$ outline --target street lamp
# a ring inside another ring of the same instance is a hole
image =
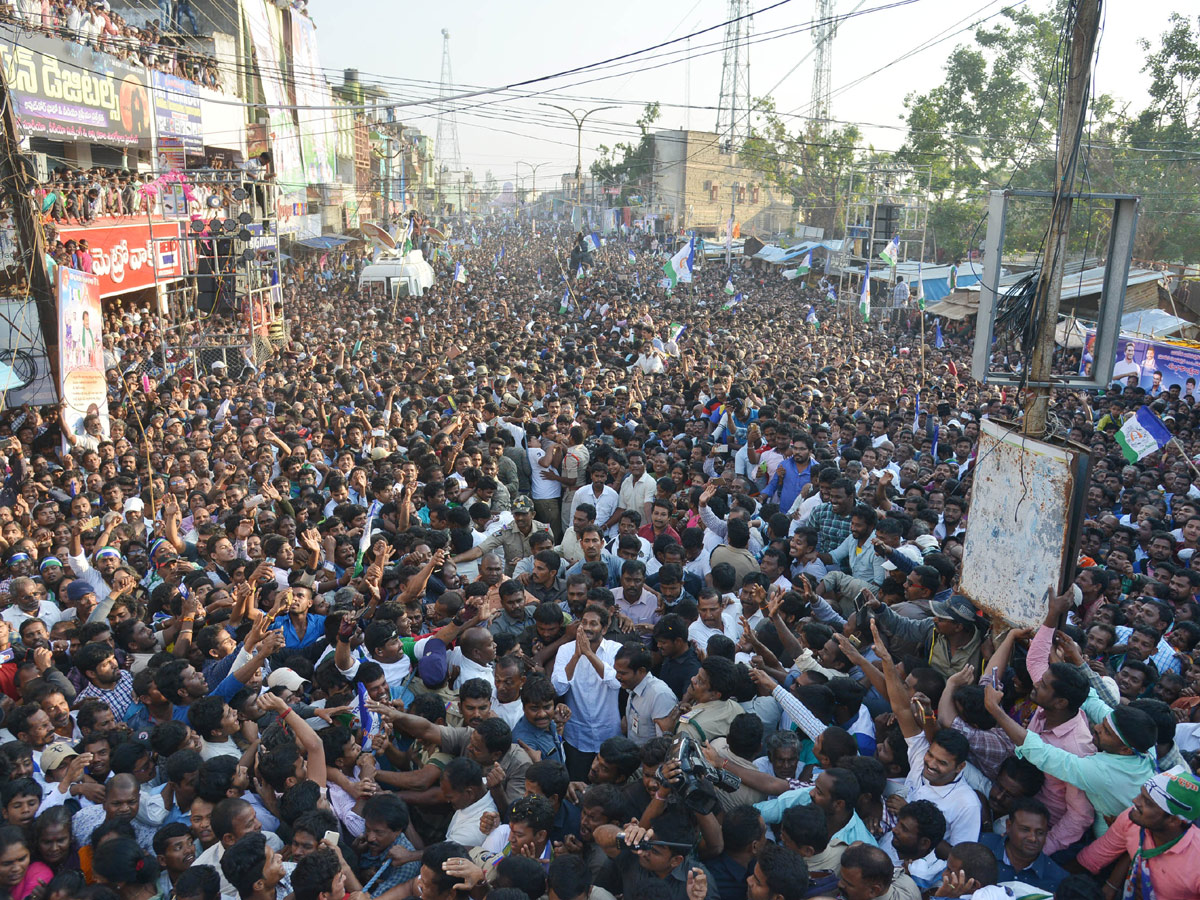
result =
[[[518,166],[522,164],[529,166],[532,170],[532,180],[531,201],[536,203],[536,173],[539,168],[550,163],[546,162],[540,163],[535,165],[523,160],[518,160],[516,164]]]
[[[614,106],[603,106],[586,111],[578,110],[573,110],[553,104],[543,102],[541,104],[564,112],[571,116],[577,127],[577,164],[575,176],[577,183],[577,205],[581,205],[582,201],[581,149],[582,129],[587,117],[594,113],[609,109],[618,108]]]

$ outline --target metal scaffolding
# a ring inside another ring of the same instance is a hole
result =
[[[891,308],[891,290],[896,282],[896,267],[886,265],[880,254],[895,236],[899,242],[897,261],[922,261],[924,257],[931,177],[931,166],[913,166],[887,162],[857,167],[848,172],[844,206],[843,247],[831,258],[831,271],[837,272],[839,301],[857,303],[861,290],[861,280],[869,265],[873,280],[886,280],[888,288],[886,307]],[[851,287],[852,281],[857,281],[857,290]]]

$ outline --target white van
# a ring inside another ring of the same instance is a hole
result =
[[[421,251],[414,249],[403,257],[395,256],[385,256],[375,263],[365,266],[360,275],[359,286],[374,284],[382,284],[387,292],[387,296],[393,299],[414,296],[422,296],[425,290],[433,285],[435,278],[434,270],[424,259]]]

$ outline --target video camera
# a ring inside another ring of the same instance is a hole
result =
[[[741,778],[709,764],[696,744],[689,736],[678,736],[673,745],[670,758],[679,761],[680,775],[671,781],[663,776],[661,765],[658,774],[658,779],[680,798],[685,807],[699,815],[706,815],[715,809],[717,801],[713,786],[729,793],[737,791],[741,785]]]

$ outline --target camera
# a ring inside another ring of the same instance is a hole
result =
[[[712,813],[718,803],[713,786],[729,793],[737,791],[741,785],[741,778],[709,764],[693,740],[685,735],[677,738],[672,748],[671,757],[680,763],[680,776],[671,781],[662,776],[660,767],[658,775],[660,781],[668,786],[671,791],[677,795],[686,808],[699,815]]]

